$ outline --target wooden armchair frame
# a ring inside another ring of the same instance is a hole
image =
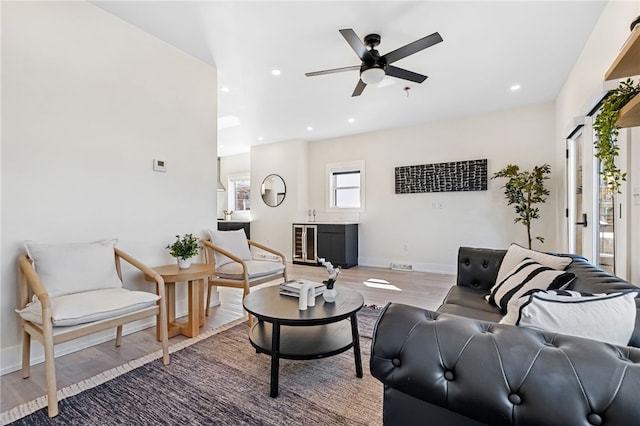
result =
[[[213,264],[214,268],[214,272],[209,281],[207,292],[206,311],[207,317],[210,311],[211,291],[211,286],[218,286],[238,288],[243,289],[243,300],[250,292],[250,287],[272,281],[281,276],[285,282],[288,280],[286,262],[284,254],[271,248],[251,240],[247,240],[250,247],[254,247],[279,257],[285,269],[282,272],[250,279],[248,273],[248,267],[244,260],[232,253],[216,245],[212,242],[209,236],[203,242],[205,249],[205,258],[207,263]],[[243,279],[234,279],[218,277],[215,272],[215,256],[213,252],[216,252],[228,257],[234,261],[242,265],[243,275]],[[248,324],[251,326],[253,322],[252,314],[248,314]]]
[[[45,368],[49,417],[54,417],[59,413],[58,406],[55,361],[54,345],[68,341],[91,334],[116,327],[116,335],[115,344],[117,348],[121,345],[123,324],[153,316],[157,316],[156,325],[159,329],[159,333],[163,355],[162,360],[165,365],[170,363],[167,332],[167,317],[165,300],[165,286],[162,277],[153,270],[119,249],[115,248],[115,263],[118,276],[122,281],[121,259],[154,279],[156,284],[156,294],[160,296],[157,304],[128,314],[75,326],[65,327],[53,327],[50,298],[47,292],[26,253],[20,255],[18,261],[18,268],[20,308],[24,308],[31,300],[33,294],[39,299],[42,307],[42,325],[21,319],[21,323],[23,339],[22,346],[22,377],[27,379],[30,375],[30,358],[31,336],[43,344],[45,355]]]

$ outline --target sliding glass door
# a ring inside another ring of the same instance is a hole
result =
[[[585,232],[588,226],[588,215],[584,207],[583,153],[583,143],[584,139],[582,131],[578,131],[573,137],[567,140],[567,166],[568,208],[567,212],[568,224],[568,243],[569,252],[582,255],[586,257],[590,257],[588,251],[585,251]]]
[[[594,225],[594,255],[595,263],[606,271],[624,278],[628,278],[628,257],[629,249],[627,245],[628,237],[628,217],[630,213],[628,209],[629,189],[628,185],[623,181],[619,193],[612,191],[604,176],[600,174],[601,166],[599,161],[594,160],[593,165],[594,180],[595,184],[594,203],[596,218]],[[624,171],[630,171],[630,164],[628,157],[629,133],[627,129],[621,129],[618,136],[617,141],[619,155],[616,159],[617,166]]]
[[[616,234],[615,195],[601,174],[598,174],[598,218],[597,227],[598,231],[597,240],[597,253],[598,265],[604,270],[612,274],[616,274],[616,243],[615,245]],[[600,163],[598,162],[599,169],[601,169]]]

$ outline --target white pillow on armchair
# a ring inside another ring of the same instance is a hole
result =
[[[121,288],[123,285],[117,273],[115,262],[115,247],[117,239],[88,243],[50,244],[25,241],[25,247],[34,267],[50,297],[53,297],[87,291],[111,288]]]
[[[209,230],[208,232],[213,244],[237,256],[243,260],[253,260],[253,258],[248,243],[245,232],[243,229],[229,231]],[[215,256],[216,268],[224,265],[235,261],[215,251]]]

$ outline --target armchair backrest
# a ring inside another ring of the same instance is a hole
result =
[[[220,248],[229,252],[244,260],[252,260],[253,258],[246,235],[243,229],[227,231],[210,230],[208,231],[211,242]],[[224,265],[235,261],[221,253],[214,251],[215,263],[216,268]]]
[[[123,286],[119,270],[116,264],[115,247],[117,240],[106,240],[94,243],[54,244],[46,244],[29,241],[25,242],[27,253],[43,285],[50,297],[54,297],[87,291],[112,288],[119,288]]]

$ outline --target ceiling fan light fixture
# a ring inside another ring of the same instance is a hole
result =
[[[363,82],[368,85],[376,84],[380,82],[384,79],[385,75],[385,71],[381,68],[373,67],[362,71],[360,77]]]

